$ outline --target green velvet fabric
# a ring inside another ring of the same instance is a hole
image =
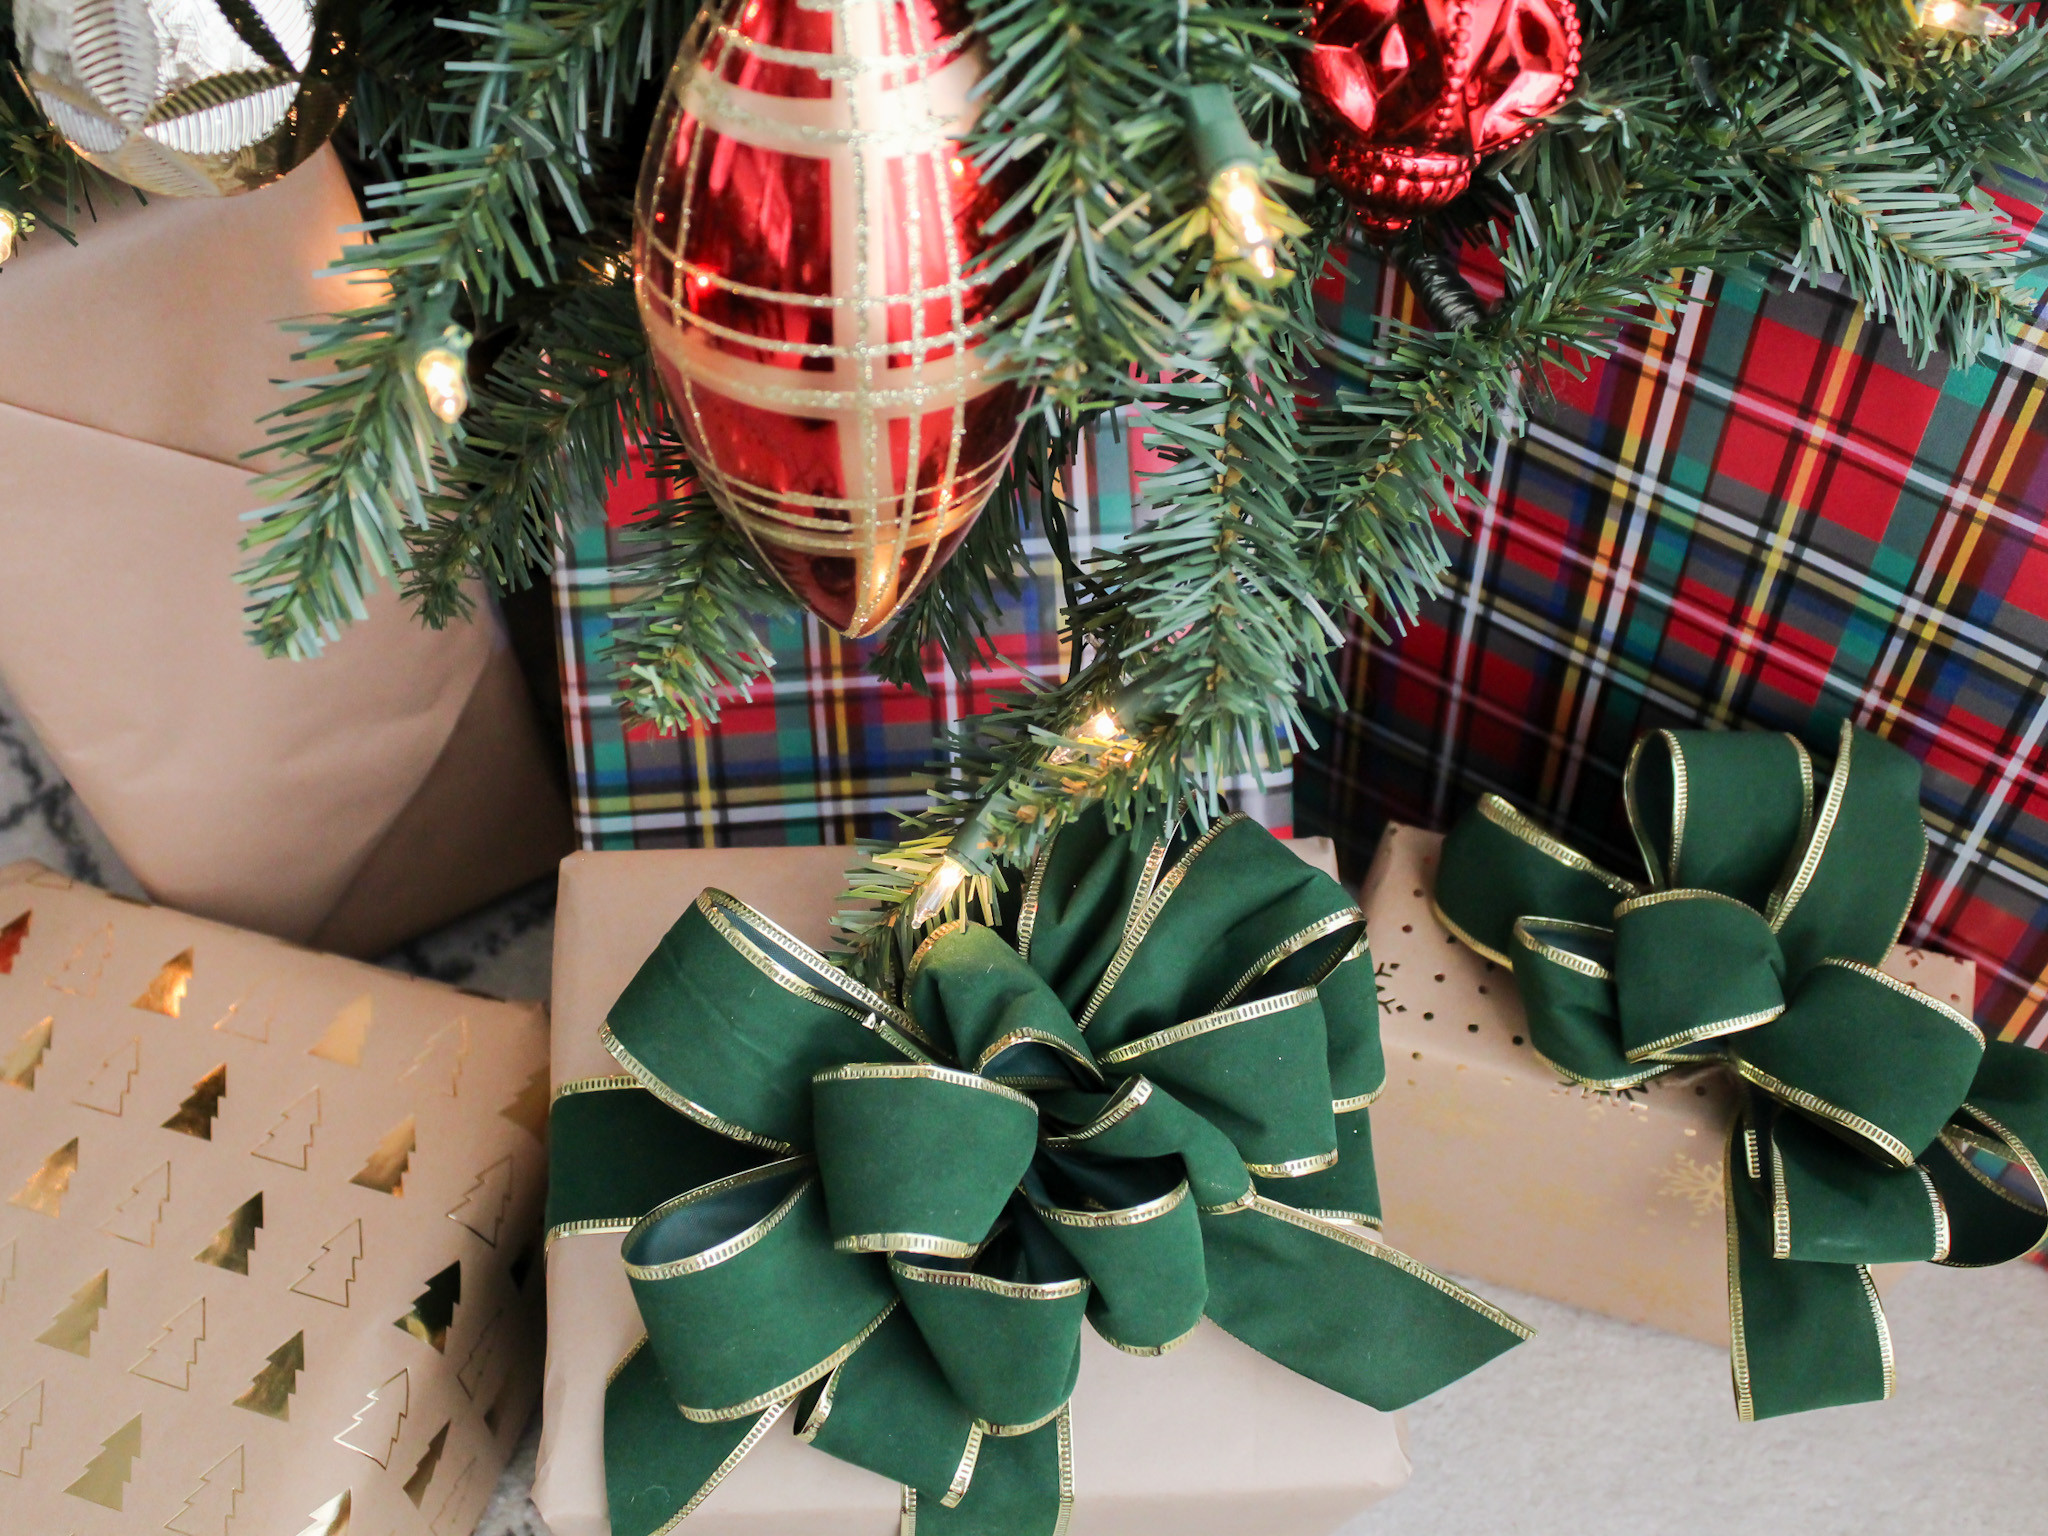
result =
[[[815,1447],[903,1482],[913,1525],[927,1531],[1051,1536],[1072,1496],[1068,1401],[1078,1378],[1084,1322],[1126,1351],[1164,1353],[1210,1316],[1283,1364],[1382,1408],[1414,1400],[1512,1347],[1528,1330],[1369,1236],[1379,1212],[1366,1103],[1386,1078],[1362,918],[1342,890],[1256,826],[1233,817],[1190,837],[1161,821],[1117,834],[1093,811],[1061,831],[1013,888],[1000,929],[952,922],[924,938],[898,997],[873,996],[732,898],[707,891],[675,926],[612,1010],[606,1044],[647,1091],[571,1094],[555,1107],[567,1178],[563,1212],[644,1212],[622,1250],[651,1344],[607,1394],[608,1452],[644,1460],[613,1479],[632,1536],[690,1507],[747,1443],[736,1430],[783,1403]]]
[[[1896,746],[1844,724],[1836,760],[1823,780],[1796,741],[1771,735],[1659,731],[1637,743],[1623,785],[1649,874],[1641,896],[1624,900],[1620,888],[1498,802],[1481,804],[1445,838],[1435,900],[1452,927],[1489,946],[1505,931],[1533,1047],[1570,1081],[1621,1089],[1680,1066],[1719,1062],[1750,1094],[1730,1157],[1730,1295],[1738,1405],[1745,1419],[1888,1396],[1893,1378],[1883,1317],[1863,1265],[1917,1259],[1959,1264],[1999,1263],[2043,1242],[2048,1216],[1983,1167],[1984,1159],[2038,1185],[2048,1136],[2048,1057],[1984,1039],[1968,1019],[1878,971],[1911,908],[1924,857],[1917,763]]]

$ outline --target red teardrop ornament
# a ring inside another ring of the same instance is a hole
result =
[[[636,209],[635,282],[655,364],[705,485],[793,594],[830,626],[856,638],[882,627],[954,551],[989,496],[1015,443],[1025,396],[1014,384],[988,377],[977,349],[992,299],[979,264],[990,244],[982,229],[995,199],[959,146],[982,58],[962,42],[965,7],[953,0],[716,0],[706,7],[673,69],[644,159]]]
[[[1323,130],[1310,166],[1348,194],[1368,228],[1383,234],[1403,229],[1416,213],[1441,206],[1466,191],[1480,157],[1518,142],[1536,130],[1530,119],[1555,107],[1573,88],[1580,64],[1580,30],[1572,0],[1319,0],[1309,26],[1310,45],[1298,68],[1303,95]]]

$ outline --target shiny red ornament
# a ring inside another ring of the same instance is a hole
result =
[[[705,7],[671,74],[643,163],[636,211],[635,288],[656,367],[704,484],[790,591],[831,627],[856,638],[877,631],[938,571],[979,514],[1013,449],[1025,400],[1016,385],[989,376],[979,357],[993,296],[980,265],[990,243],[982,228],[995,199],[960,146],[983,61],[963,40],[965,4],[951,0],[716,0]]]
[[[1369,230],[1386,235],[1404,228],[1416,214],[1444,205],[1466,190],[1480,157],[1518,142],[1536,131],[1529,119],[1555,107],[1572,90],[1580,65],[1580,30],[1572,0],[1321,0],[1312,13],[1309,48],[1298,69],[1303,96],[1325,131],[1312,155],[1311,169],[1347,193]]]

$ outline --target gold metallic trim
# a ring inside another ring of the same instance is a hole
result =
[[[1099,1337],[1121,1352],[1134,1356],[1146,1358],[1157,1358],[1173,1352],[1189,1341],[1200,1331],[1201,1324],[1199,1320],[1196,1325],[1182,1334],[1159,1345],[1145,1346],[1130,1344],[1119,1340],[1103,1332],[1098,1325],[1096,1330]]]
[[[641,1086],[638,1079],[630,1075],[613,1075],[582,1078],[565,1082],[554,1091],[551,1102],[582,1093],[635,1089]]]
[[[1080,1210],[1042,1205],[1032,1201],[1034,1210],[1043,1218],[1058,1225],[1077,1228],[1123,1227],[1137,1225],[1168,1213],[1178,1207],[1189,1196],[1189,1185],[1184,1181],[1166,1194],[1134,1206],[1112,1210]]]
[[[904,973],[903,986],[906,995],[933,947],[943,937],[964,931],[971,926],[970,920],[964,917],[950,919],[933,929],[917,946]]]
[[[1772,1257],[1783,1260],[1791,1258],[1791,1216],[1788,1191],[1784,1174],[1784,1161],[1773,1130],[1770,1140],[1772,1197]]]
[[[970,1423],[968,1436],[962,1456],[946,1493],[940,1500],[941,1506],[948,1509],[956,1507],[969,1491],[976,1468],[984,1437],[983,1425],[978,1420]]]
[[[1614,913],[1616,919],[1632,911],[1680,900],[1711,900],[1734,906],[1753,913],[1754,909],[1735,898],[1714,890],[1702,888],[1672,888],[1656,891],[1625,900],[1616,906]]]
[[[1482,943],[1447,915],[1432,893],[1430,907],[1432,914],[1441,925],[1468,948],[1505,969],[1512,970],[1513,962],[1511,957]]]
[[[1523,947],[1556,965],[1593,979],[1612,980],[1612,973],[1610,969],[1587,957],[1545,942],[1535,937],[1529,925],[1534,921],[1548,931],[1562,931],[1605,935],[1611,939],[1614,932],[1611,928],[1559,919],[1523,918],[1516,919],[1512,932],[1513,939]]]
[[[901,1251],[910,1251],[938,1257],[957,1258],[971,1258],[979,1252],[983,1244],[950,1239],[930,1234],[903,1232],[880,1232],[862,1234],[836,1239],[833,1245],[835,1251],[868,1254],[891,1254]]]
[[[1830,782],[1812,833],[1791,881],[1767,915],[1773,932],[1780,930],[1806,892],[1824,855],[1839,815],[1847,784],[1853,743],[1853,727],[1845,718],[1840,724],[1838,753],[1830,775]]]
[[[2001,1144],[1993,1145],[1991,1138],[1958,1133],[1952,1125],[1940,1135],[1940,1140],[1963,1170],[1976,1184],[2002,1201],[2038,1219],[2048,1219],[2048,1212],[2021,1197],[1998,1180],[1991,1177],[1975,1164],[1967,1154],[1973,1150],[1980,1150],[2009,1162],[2015,1161]],[[1954,1267],[1985,1267],[1976,1265],[1955,1265]]]
[[[1072,1448],[1071,1403],[1062,1408],[1058,1421],[1058,1442],[1060,1477],[1060,1506],[1052,1536],[1068,1536],[1075,1497]]]
[[[1049,1148],[1064,1148],[1078,1144],[1110,1129],[1143,1106],[1149,1100],[1153,1087],[1149,1079],[1136,1075],[1124,1081],[1096,1120],[1078,1131],[1044,1137],[1042,1144]]]
[[[1865,1118],[1826,1102],[1810,1092],[1784,1083],[1731,1052],[1726,1058],[1728,1065],[1743,1078],[1773,1096],[1855,1133],[1890,1158],[1897,1167],[1904,1168],[1914,1163],[1911,1149],[1898,1139]]]
[[[1333,1100],[1333,1113],[1339,1116],[1368,1108],[1382,1096],[1386,1089],[1386,1079],[1383,1072],[1381,1086],[1366,1093]]]
[[[699,1409],[678,1404],[679,1410],[686,1419],[698,1423],[728,1422],[792,1397],[834,1370],[854,1353],[888,1318],[901,1302],[892,1299],[877,1317],[867,1324],[848,1342],[825,1359],[792,1380],[731,1407],[716,1409]]]
[[[1216,1030],[1285,1011],[1317,998],[1315,986],[1306,986],[1233,1008],[1209,1013],[1143,1037],[1102,1053],[1098,1059],[1104,1065],[1121,1065],[1146,1054]]]
[[[1017,922],[1015,946],[1021,958],[1029,960],[1031,943],[1047,868],[1053,845],[1057,838],[1057,831],[1052,838],[1047,840],[1032,863],[1023,895]]]
[[[1257,1176],[1272,1178],[1297,1178],[1324,1171],[1338,1164],[1340,1151],[1334,1148],[1328,1152],[1276,1163],[1246,1163],[1247,1170]]]
[[[2048,1175],[2034,1152],[2006,1126],[1966,1100],[1960,1108],[1992,1131],[2008,1150],[1997,1155],[2023,1166],[2035,1182],[2037,1191],[2048,1201]]]
[[[1741,1126],[1740,1132],[1742,1139],[1745,1171],[1752,1182],[1759,1182],[1763,1176],[1759,1137],[1753,1124],[1745,1119]]]
[[[1533,1336],[1534,1330],[1449,1279],[1425,1267],[1401,1251],[1350,1229],[1252,1192],[1246,1207],[1329,1239],[1391,1265],[1469,1307],[1523,1341]]]
[[[1069,1042],[1048,1031],[1030,1027],[1012,1030],[996,1039],[973,1064],[973,1071],[986,1077],[989,1064],[1005,1051],[1023,1043],[1037,1043],[1058,1051],[1081,1067],[1098,1084],[1103,1083],[1103,1076],[1096,1064]],[[993,1079],[1015,1083],[1013,1079]],[[1053,1086],[1070,1086],[1062,1082]]]
[[[673,1109],[718,1134],[785,1155],[795,1152],[793,1145],[744,1128],[724,1119],[672,1089],[634,1056],[618,1039],[607,1020],[599,1029],[600,1041],[608,1052],[624,1066],[638,1084]]]
[[[1885,1313],[1868,1266],[1858,1265],[1856,1268],[1879,1342],[1882,1360],[1883,1390],[1882,1400],[1890,1400],[1895,1393],[1896,1373],[1893,1343]]]
[[[1815,821],[1815,780],[1813,759],[1802,741],[1790,732],[1781,733],[1795,750],[1802,786],[1802,807],[1800,829],[1791,861],[1795,865],[1800,853],[1810,843]],[[1787,885],[1792,872],[1789,868],[1786,873]]]
[[[1651,1063],[1642,1071],[1609,1079],[1594,1078],[1566,1067],[1546,1055],[1534,1045],[1532,1035],[1530,1048],[1533,1055],[1564,1082],[1581,1088],[1598,1092],[1618,1092],[1633,1088],[1677,1069],[1679,1063],[1667,1061]]]
[[[1637,895],[1640,888],[1624,878],[1600,867],[1574,849],[1552,837],[1500,796],[1488,793],[1478,801],[1479,813],[1486,819],[1567,867],[1591,875],[1626,899]]]
[[[1355,906],[1326,916],[1283,941],[1267,952],[1216,1001],[1215,1008],[1221,1009],[1228,1006],[1250,986],[1284,960],[1322,938],[1352,926],[1363,927],[1366,920],[1364,912]],[[1336,959],[1304,985],[1311,989],[1317,986],[1341,965],[1356,957],[1363,944],[1359,944]]]
[[[1950,1005],[1877,968],[1848,958],[1829,957],[1821,960],[1818,964],[1838,967],[1876,981],[1896,992],[1924,1005],[1956,1024],[1973,1038],[1981,1050],[1986,1046],[1985,1036],[1974,1021]]]
[[[723,891],[708,887],[696,898],[695,907],[728,943],[774,982],[796,996],[847,1015],[866,1027],[885,1034],[878,1026],[885,1019],[926,1051],[933,1048],[910,1014],[857,981],[835,970],[821,954],[745,903]],[[788,969],[753,942],[754,934],[743,933],[732,919],[736,916],[757,934],[814,974],[830,981],[843,995],[827,990]]]
[[[685,1505],[667,1522],[653,1532],[651,1536],[667,1536],[685,1521],[759,1443],[790,1408],[791,1400],[785,1399],[767,1407],[753,1426]]]
[[[1090,1289],[1091,1281],[1085,1276],[1050,1282],[1023,1282],[1002,1280],[995,1277],[966,1271],[928,1269],[893,1256],[888,1260],[892,1273],[917,1282],[941,1286],[972,1290],[1016,1300],[1058,1300],[1083,1294]]]
[[[806,1192],[818,1181],[814,1173],[803,1177],[769,1213],[739,1233],[700,1252],[657,1265],[640,1265],[624,1260],[625,1273],[634,1280],[659,1281],[708,1270],[744,1252],[777,1226]],[[772,1177],[785,1177],[811,1163],[807,1156],[768,1164],[717,1180],[663,1202],[634,1223],[631,1231],[635,1234],[681,1207]]]
[[[836,1368],[823,1379],[818,1398],[795,1430],[795,1437],[804,1444],[811,1444],[822,1430],[830,1416],[836,1397],[836,1390],[840,1369]]]
[[[815,1073],[812,1079],[814,1084],[882,1079],[926,1079],[990,1093],[1008,1099],[1037,1113],[1036,1102],[1024,1094],[976,1073],[943,1067],[932,1063],[874,1064],[855,1063]]]
[[[1735,1142],[1739,1127],[1732,1123],[1724,1152],[1724,1193],[1727,1289],[1730,1324],[1730,1361],[1739,1422],[1755,1422],[1755,1407],[1747,1347],[1744,1309],[1740,1278],[1740,1258],[1735,1179]]]
[[[1727,1019],[1706,1023],[1659,1039],[1624,1053],[1625,1059],[1634,1062],[1659,1058],[1681,1046],[1744,1032],[1775,1020],[1786,1012],[1786,1005],[1780,1005]]]
[[[562,1223],[550,1228],[544,1236],[543,1253],[547,1252],[558,1238],[603,1233],[628,1233],[638,1222],[638,1218],[622,1218],[595,1218]]]
[[[1325,1208],[1300,1208],[1307,1214],[1339,1225],[1356,1225],[1377,1233],[1383,1231],[1383,1220],[1379,1217],[1360,1212]]]
[[[650,1343],[650,1336],[644,1333],[610,1369],[604,1382],[607,1388],[614,1383],[640,1351]]]
[[[1914,1168],[1922,1181],[1929,1199],[1934,1229],[1934,1251],[1930,1262],[1941,1263],[1948,1258],[1952,1242],[1952,1228],[1945,1204],[1931,1175],[1924,1165],[1916,1162]]]
[[[1206,1216],[1220,1216],[1237,1214],[1253,1208],[1259,1197],[1256,1186],[1248,1184],[1245,1194],[1233,1201],[1214,1205],[1197,1205],[1198,1214]]]
[[[1173,895],[1200,857],[1227,828],[1248,818],[1241,812],[1224,816],[1207,828],[1157,882],[1143,901],[1132,908],[1120,946],[1075,1023],[1084,1031],[1111,993],[1138,948]],[[1165,846],[1157,844],[1146,868],[1151,869],[1155,860],[1164,860]]]
[[[1661,880],[1675,887],[1684,826],[1689,804],[1689,789],[1687,771],[1676,734],[1668,729],[1660,729],[1640,737],[1631,749],[1623,773],[1624,805],[1631,831],[1646,870],[1651,872],[1654,883]],[[1655,739],[1664,740],[1673,773],[1672,832],[1668,858],[1659,861],[1637,813],[1636,776],[1648,744]]]
[[[1029,1423],[1013,1424],[998,1424],[983,1420],[976,1420],[984,1434],[992,1438],[1016,1438],[1033,1433],[1051,1423],[1065,1411],[1066,1403]]]

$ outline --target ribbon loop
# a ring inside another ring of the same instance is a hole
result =
[[[614,1004],[602,1032],[606,1046],[629,1072],[667,1105],[722,1135],[784,1153],[810,1145],[810,1082],[814,1073],[890,1049],[909,1061],[927,1059],[908,1015],[831,968],[822,957],[725,893],[707,890],[678,919]]]
[[[1632,749],[1624,774],[1625,802],[1642,857],[1656,887],[1716,890],[1761,912],[1792,857],[1811,833],[1812,762],[1800,742],[1788,735],[1661,730],[1645,734]]]
[[[1080,1331],[1092,1288],[1088,1279],[1027,1210],[1018,1210],[1007,1228],[971,1261],[893,1257],[890,1265],[896,1286],[953,1392],[994,1433],[1029,1432],[1056,1415],[1071,1394],[1079,1371]]]
[[[1706,890],[1672,889],[1620,902],[1614,913],[1614,970],[1621,1041],[1629,1064],[1670,1057],[1697,1043],[1757,1028],[1784,1012],[1785,965],[1776,940],[1761,914],[1731,898]]]
[[[1252,1172],[1280,1178],[1322,1170],[1336,1161],[1336,1138],[1324,1012],[1316,990],[1308,986],[1195,1018],[1103,1053],[1102,1065],[1113,1068],[1138,1067],[1230,1139]]]
[[[957,1061],[973,1071],[1020,1090],[1073,1087],[1100,1088],[1104,1080],[1085,1039],[1053,989],[992,928],[955,922],[938,930],[921,945],[908,974],[914,1016],[935,1036],[948,1042]]]
[[[947,1384],[921,1330],[906,1311],[898,1309],[845,1361],[806,1394],[795,1423],[799,1438],[837,1457],[914,1488],[935,1501],[958,1502],[969,1490],[982,1436],[974,1416]]]
[[[1139,1159],[1178,1157],[1197,1202],[1204,1207],[1237,1204],[1252,1192],[1252,1179],[1229,1137],[1157,1084],[1142,1076],[1127,1079],[1111,1095],[1059,1095],[1047,1104],[1053,1114],[1078,1128],[1046,1138],[1048,1149],[1089,1151],[1101,1157]]]
[[[1508,967],[1515,921],[1533,915],[1589,927],[1609,926],[1615,904],[1640,894],[1637,885],[1607,871],[1543,831],[1498,795],[1486,795],[1446,833],[1438,858],[1438,878],[1431,904],[1440,921],[1474,950]]]
[[[904,1251],[965,1258],[979,1249],[1031,1161],[1038,1138],[1038,1109],[1028,1096],[975,1074],[922,1064],[850,1064],[814,1077],[816,1132],[833,1235],[840,1250],[864,1253]]]
[[[1105,1341],[1128,1353],[1159,1356],[1183,1342],[1200,1322],[1208,1293],[1202,1234],[1195,1201],[1173,1158],[1097,1166],[1049,1152],[1035,1164],[1024,1190],[1039,1219],[1093,1279],[1089,1318]]]
[[[683,1417],[711,1422],[751,1416],[819,1379],[853,1351],[897,1301],[881,1260],[834,1250],[814,1166],[806,1159],[791,1159],[757,1168],[697,1189],[653,1209],[628,1235],[621,1251],[655,1356]]]
[[[1945,1207],[1931,1178],[1920,1167],[1890,1168],[1876,1163],[1838,1136],[1797,1113],[1774,1114],[1768,1138],[1773,1196],[1773,1256],[1782,1259],[1841,1264],[1897,1263],[1944,1259],[1949,1248],[1949,1226]]]
[[[1730,1046],[1730,1063],[1738,1073],[1776,1099],[1796,1106],[1855,1138],[1877,1156],[1900,1168],[1910,1165],[1932,1144],[1972,1084],[1985,1046],[1974,1023],[1947,1006],[1873,968],[1846,960],[1829,960],[1817,965],[1799,982],[1792,1004],[1781,1018]]]

